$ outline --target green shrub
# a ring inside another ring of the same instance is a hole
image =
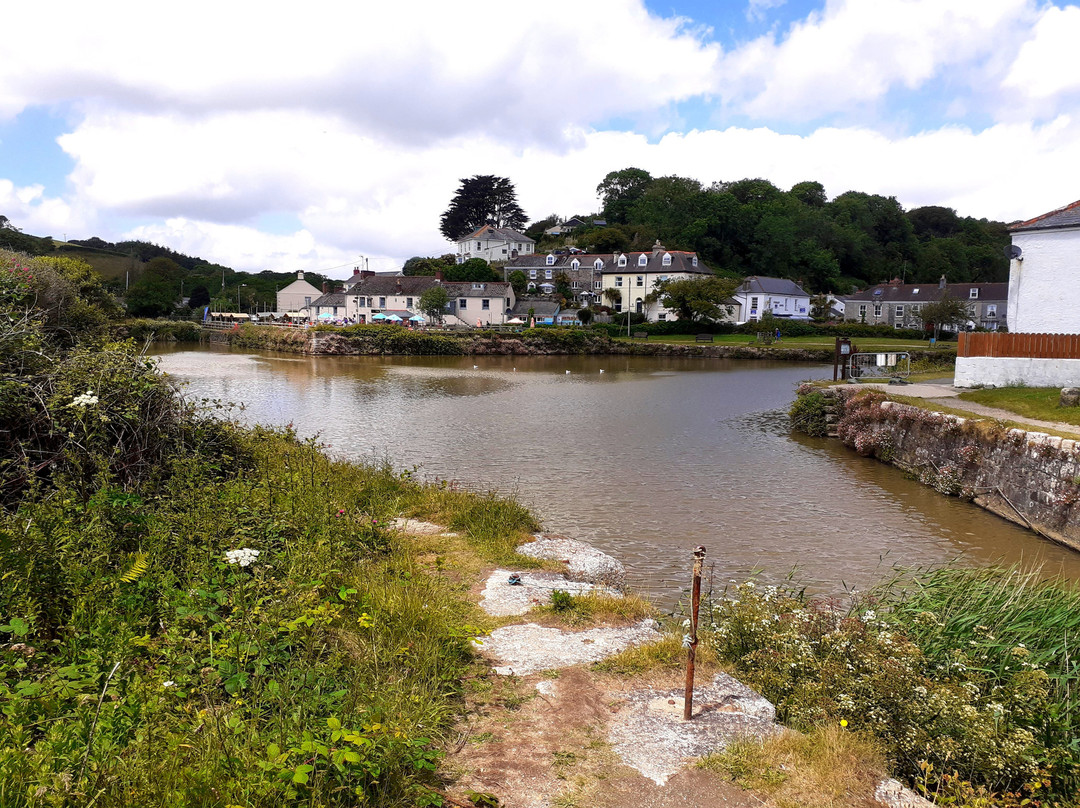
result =
[[[1071,805],[1078,788],[1077,718],[1075,708],[1077,663],[1062,654],[1063,642],[1080,627],[1079,595],[1073,589],[1006,572],[939,570],[881,588],[851,611],[838,611],[833,602],[810,599],[797,589],[760,588],[749,581],[712,606],[705,629],[721,657],[775,704],[782,719],[800,729],[843,721],[851,730],[868,733],[881,742],[899,775],[928,794],[981,789],[989,805],[1018,805],[1021,799],[1041,799],[1043,805]]]
[[[799,392],[789,411],[790,419],[792,428],[804,433],[813,437],[825,437],[829,431],[826,416],[827,399],[819,390],[811,390],[807,392]]]

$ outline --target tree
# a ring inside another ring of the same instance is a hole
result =
[[[610,287],[603,291],[603,298],[609,301],[613,308],[616,306],[622,301],[622,293],[618,288]]]
[[[945,294],[938,300],[924,305],[919,313],[924,326],[933,324],[935,340],[939,335],[942,327],[953,327],[958,329],[968,322],[972,315],[966,302]]]
[[[198,285],[191,289],[188,305],[193,309],[205,306],[209,304],[211,299],[207,287],[203,285]]]
[[[480,258],[472,258],[460,264],[452,264],[443,268],[443,276],[445,280],[452,282],[487,282],[501,280],[500,276],[492,269],[488,262]]]
[[[443,285],[437,284],[423,292],[418,302],[418,307],[423,315],[433,321],[442,323],[444,311],[449,301],[449,295]]]
[[[609,172],[597,187],[597,193],[603,203],[603,212],[608,223],[627,223],[631,209],[654,180],[647,171],[632,167],[617,171]]]
[[[584,325],[589,325],[592,321],[594,316],[592,311],[589,307],[585,307],[578,310],[577,313],[578,320]]]
[[[508,275],[508,280],[514,290],[515,296],[520,297],[525,294],[527,287],[527,275],[521,270],[515,270]]]
[[[678,279],[660,282],[658,288],[660,302],[667,309],[676,311],[680,320],[697,321],[717,320],[731,313],[731,306],[723,302],[737,290],[739,280],[714,276],[704,276],[690,279]]]
[[[131,285],[125,295],[129,315],[137,316],[156,317],[166,316],[172,312],[179,294],[180,279],[184,276],[184,269],[168,257],[157,257],[149,262],[143,275],[136,284]]]
[[[443,213],[440,222],[440,231],[449,241],[457,241],[485,224],[519,230],[526,224],[527,218],[516,200],[516,191],[509,179],[492,175],[477,175],[468,179],[463,179],[447,210]]]
[[[810,302],[811,306],[810,311],[810,319],[814,322],[818,323],[828,321],[831,317],[832,306],[831,305],[829,295],[825,294],[819,294],[811,297]]]
[[[403,265],[402,274],[408,276],[434,276],[439,271],[445,272],[457,263],[453,258],[447,262],[446,257],[425,257],[415,256],[408,259]]]
[[[589,251],[596,253],[605,253],[624,252],[628,250],[630,245],[630,238],[622,228],[617,226],[610,226],[589,231],[577,239],[578,243],[588,245]]]

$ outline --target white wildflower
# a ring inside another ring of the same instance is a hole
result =
[[[94,394],[92,390],[87,390],[87,392],[76,397],[72,401],[68,406],[74,408],[84,409],[85,407],[97,405],[100,399]]]
[[[175,682],[172,680],[167,680],[162,683],[162,687],[165,688],[175,687]]]
[[[692,638],[690,634],[684,634],[682,641],[682,646],[685,648],[690,648],[692,644]]]
[[[867,610],[860,616],[863,622],[867,623],[876,619],[876,612],[873,610]]]
[[[225,552],[225,559],[228,564],[237,564],[242,567],[246,567],[253,563],[259,555],[260,551],[249,548],[242,548]]]

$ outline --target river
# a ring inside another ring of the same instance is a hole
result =
[[[708,550],[707,570],[717,587],[760,570],[764,580],[778,581],[791,573],[812,591],[832,593],[865,588],[899,565],[1021,563],[1080,580],[1080,556],[967,503],[944,497],[877,461],[863,458],[834,441],[791,435],[785,414],[800,380],[827,377],[832,367],[765,361],[604,356],[540,357],[310,357],[207,347],[157,347],[161,368],[182,382],[186,397],[217,399],[244,407],[234,415],[245,422],[295,426],[302,437],[318,434],[336,456],[390,461],[398,469],[418,468],[418,477],[455,480],[470,488],[510,493],[534,510],[547,530],[585,540],[625,562],[630,584],[668,606],[687,588],[691,547],[702,543]]]

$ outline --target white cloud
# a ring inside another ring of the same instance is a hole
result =
[[[992,58],[999,49],[1012,47],[1034,16],[1030,0],[833,0],[824,9],[791,26],[780,38],[773,32],[746,43],[726,54],[718,73],[718,91],[730,105],[745,114],[773,120],[813,120],[881,101],[892,88],[916,89],[958,67],[969,69],[981,60]]]
[[[765,19],[769,10],[783,6],[787,0],[749,0],[749,4],[747,8],[746,15],[749,20],[759,22]]]
[[[1064,8],[1049,7],[1034,27],[1034,36],[1023,44],[1003,83],[1007,87],[1042,101],[1064,93],[1075,93],[1080,87],[1080,72],[1075,69],[1077,44],[1080,40],[1080,8],[1072,6]]]
[[[42,236],[49,235],[60,239],[66,233],[74,238],[89,224],[90,220],[81,207],[74,206],[64,199],[46,196],[42,185],[17,186],[8,179],[0,178],[0,210],[12,223],[25,233]]]
[[[0,67],[0,118],[28,105],[76,100],[113,109],[193,115],[217,112],[283,109],[335,116],[359,132],[422,143],[479,132],[512,140],[558,142],[566,124],[582,124],[616,115],[647,114],[670,103],[707,92],[720,48],[700,41],[701,31],[689,29],[683,19],[651,16],[639,0],[560,0],[511,6],[492,0],[452,3],[405,0],[395,3],[342,3],[335,0],[311,0],[301,9],[294,4],[195,0],[180,7],[126,0],[68,4],[60,11],[52,4],[21,3],[5,11],[5,27],[21,31],[49,30],[49,48],[30,37],[7,37]]]

